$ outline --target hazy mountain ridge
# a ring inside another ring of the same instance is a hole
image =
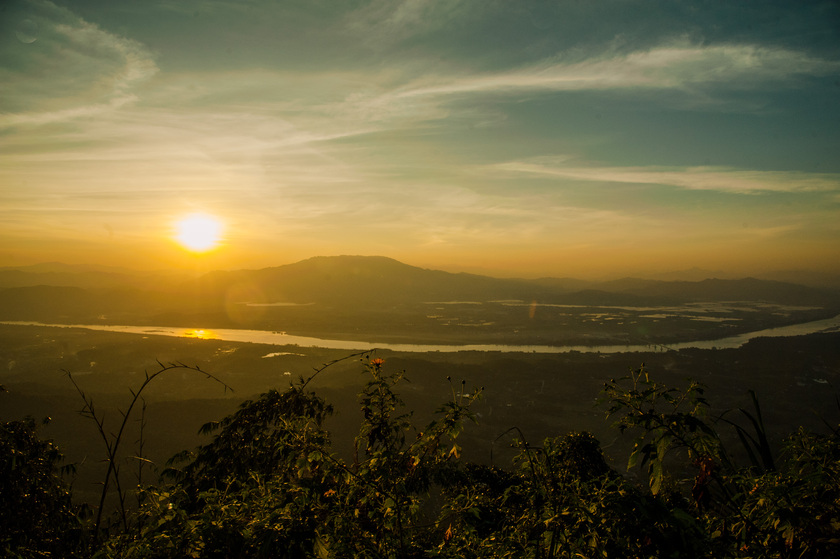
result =
[[[255,270],[213,271],[193,280],[161,281],[162,275],[108,270],[88,270],[69,265],[63,270],[56,264],[38,267],[0,269],[0,303],[4,309],[22,309],[26,301],[37,306],[44,302],[33,295],[36,286],[73,287],[77,290],[41,290],[41,297],[56,298],[65,305],[74,300],[100,309],[107,299],[113,304],[125,298],[155,300],[154,307],[165,307],[189,300],[194,305],[215,307],[225,304],[309,304],[314,303],[342,308],[377,307],[434,302],[514,300],[556,304],[603,305],[646,305],[717,301],[763,301],[792,305],[834,306],[840,302],[840,291],[815,288],[791,283],[750,278],[736,279],[707,279],[700,281],[672,281],[626,278],[602,282],[591,282],[569,278],[505,279],[466,273],[454,273],[411,266],[390,258],[377,256],[335,256],[312,258],[291,264]],[[124,299],[119,307],[135,307]],[[168,295],[152,295],[144,292],[164,292]]]
[[[452,273],[415,267],[384,257],[338,256],[334,257],[316,257],[292,264],[252,271],[244,270],[233,272],[213,272],[187,285],[190,289],[209,295],[219,295],[241,287],[244,295],[258,296],[259,300],[248,302],[267,303],[287,302],[300,304],[317,303],[349,307],[460,300],[479,301],[506,299],[543,299],[553,294],[553,290],[522,280],[502,279],[463,273]]]
[[[6,288],[29,287],[44,285],[68,287],[93,288],[112,288],[141,287],[145,289],[168,289],[185,280],[186,273],[155,271],[146,272],[115,267],[74,265],[58,263],[45,263],[20,267],[0,267],[0,289]]]
[[[751,278],[729,280],[719,279],[706,279],[698,282],[680,281],[663,282],[630,288],[625,292],[637,295],[653,295],[677,298],[685,302],[742,300],[761,301],[795,305],[822,305],[838,297],[836,292],[784,282]]]
[[[145,315],[154,311],[161,312],[169,306],[170,297],[155,292],[132,287],[110,288],[85,288],[70,286],[35,285],[29,286],[0,289],[0,320],[58,322],[92,321],[100,319],[102,316],[131,318]]]
[[[735,280],[721,279],[707,279],[700,281],[666,281],[629,278],[597,283],[588,283],[576,280],[537,280],[503,279],[464,273],[454,273],[411,266],[386,257],[339,256],[335,257],[316,257],[293,264],[253,271],[214,272],[203,277],[197,282],[197,289],[206,293],[218,292],[240,283],[248,283],[259,288],[266,300],[261,302],[323,303],[351,305],[414,303],[437,301],[485,301],[514,299],[531,302],[602,305],[617,304],[642,304],[711,301],[764,301],[787,304],[831,304],[840,300],[840,292],[775,281],[747,278]]]
[[[382,257],[341,256],[313,258],[292,264],[257,270],[217,271],[163,289],[158,283],[143,289],[129,284],[122,287],[29,286],[0,289],[0,320],[74,324],[144,325],[210,329],[233,328],[288,332],[296,335],[373,342],[462,344],[489,343],[552,345],[587,345],[635,343],[671,343],[689,340],[722,338],[738,333],[829,318],[840,312],[840,292],[756,279],[667,282],[629,278],[602,283],[509,279],[425,269]]]

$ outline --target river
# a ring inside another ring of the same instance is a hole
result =
[[[796,336],[840,329],[840,314],[833,318],[745,333],[720,339],[683,342],[665,345],[659,344],[615,345],[570,345],[566,346],[475,344],[460,345],[402,344],[325,339],[291,335],[284,332],[236,329],[206,329],[148,326],[77,324],[73,325],[6,321],[0,323],[11,325],[27,325],[51,327],[76,328],[146,335],[156,335],[266,344],[282,346],[317,347],[322,348],[360,351],[378,349],[400,352],[449,352],[470,351],[491,352],[564,353],[573,351],[595,353],[625,353],[676,350],[688,348],[710,349],[717,348],[738,348],[754,338]]]

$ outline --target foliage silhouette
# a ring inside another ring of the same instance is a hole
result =
[[[76,381],[70,371],[64,372],[82,399],[84,404],[79,413],[93,421],[106,451],[106,461],[108,465],[103,481],[92,534],[93,539],[99,538],[106,498],[108,493],[110,481],[114,479],[119,505],[119,512],[124,531],[128,529],[128,517],[125,491],[121,488],[120,467],[118,454],[125,430],[135,405],[140,401],[144,412],[146,406],[142,394],[155,379],[174,370],[183,370],[198,373],[222,385],[226,391],[233,389],[213,375],[202,371],[199,367],[175,363],[165,364],[158,362],[160,368],[152,374],[146,372],[144,380],[136,390],[128,388],[132,397],[125,411],[118,410],[122,420],[116,433],[105,431],[105,417],[97,411],[92,397],[88,396]],[[138,477],[138,481],[142,481],[142,464],[144,460],[142,453],[134,457],[140,462]],[[139,443],[142,450],[142,436]]]
[[[335,454],[324,422],[334,409],[308,386],[330,363],[282,390],[272,390],[242,405],[235,413],[201,428],[214,438],[195,451],[178,455],[159,483],[141,489],[139,510],[125,510],[120,530],[80,551],[79,522],[56,470],[59,456],[52,445],[38,441],[32,421],[3,432],[0,442],[14,449],[31,449],[27,468],[12,470],[42,505],[50,501],[54,507],[25,519],[0,518],[12,529],[16,520],[38,527],[49,517],[52,528],[37,541],[24,538],[25,528],[15,528],[3,542],[9,555],[30,557],[29,549],[67,556],[147,558],[168,557],[552,558],[593,557],[836,557],[840,549],[840,427],[821,435],[800,430],[789,436],[780,453],[772,453],[760,406],[752,393],[753,410],[714,416],[698,382],[679,389],[659,384],[644,367],[605,384],[601,402],[620,430],[636,437],[626,465],[641,468],[648,482],[640,485],[610,467],[596,438],[585,432],[550,438],[535,446],[514,426],[516,456],[510,469],[464,462],[457,439],[482,392],[450,384],[452,396],[439,407],[434,420],[419,429],[397,393],[405,372],[388,372],[384,360],[358,353],[369,379],[358,395],[361,419],[351,458]],[[95,420],[112,464],[109,473],[118,485],[117,438],[106,437],[102,418],[86,396],[86,413]],[[740,443],[747,463],[739,464],[725,441]],[[5,493],[8,508],[24,496]],[[141,398],[137,390],[122,422]]]
[[[70,557],[81,547],[81,519],[85,513],[72,505],[70,488],[61,476],[73,472],[72,465],[60,466],[63,457],[57,447],[50,441],[40,440],[37,432],[38,426],[33,418],[29,417],[21,421],[13,421],[0,424],[0,551],[6,557],[41,557],[54,555]]]

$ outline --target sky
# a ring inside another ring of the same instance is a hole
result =
[[[698,268],[745,276],[779,269],[840,273],[840,3],[834,1],[478,0],[13,0],[0,3],[0,267],[51,261],[146,268],[262,269],[320,255],[384,255],[421,267],[513,277],[619,277]],[[222,244],[199,256],[175,241],[178,220],[194,212],[217,217],[222,226]]]

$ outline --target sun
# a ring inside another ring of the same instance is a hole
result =
[[[220,220],[212,216],[205,214],[191,214],[177,221],[175,225],[176,232],[175,236],[175,240],[185,248],[194,252],[205,252],[217,247],[221,239],[222,228],[222,224]]]

